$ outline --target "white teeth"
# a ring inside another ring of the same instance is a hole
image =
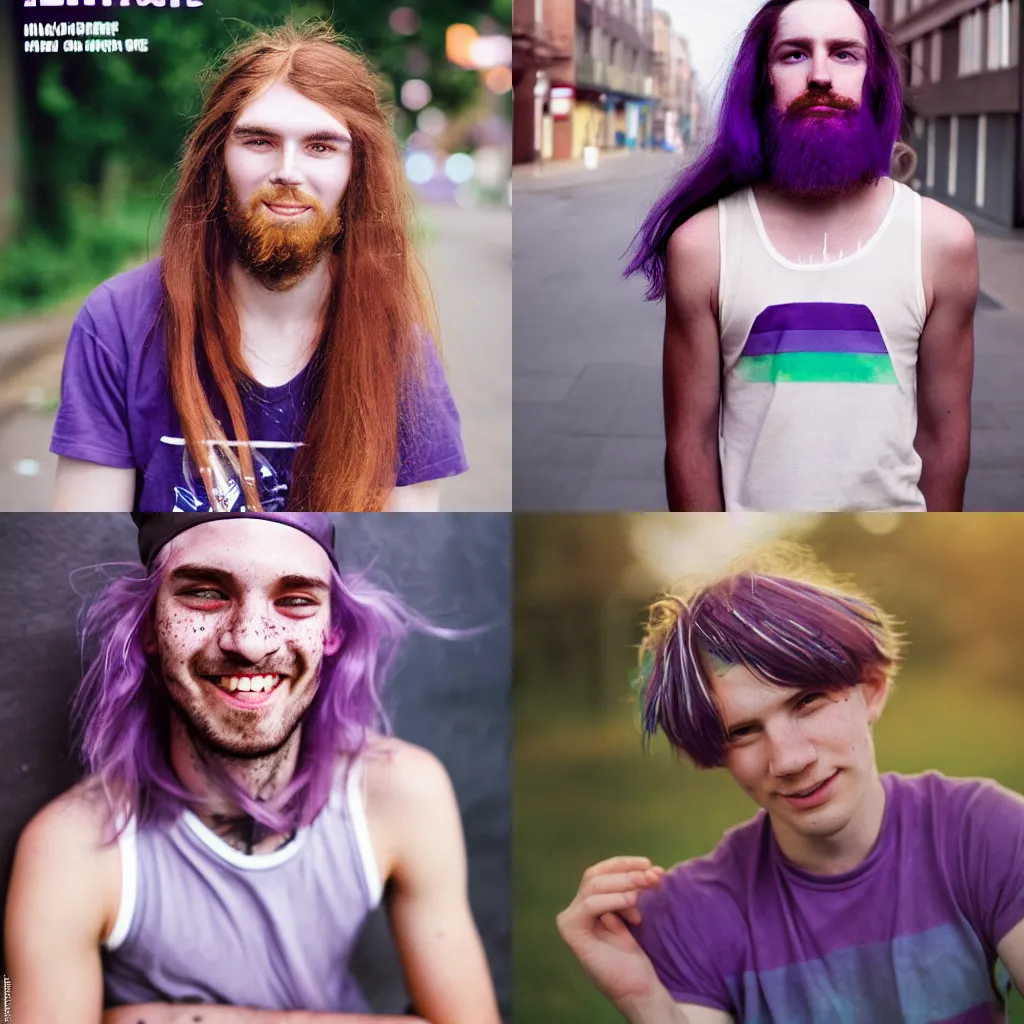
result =
[[[230,692],[240,691],[245,692],[270,692],[278,682],[278,677],[272,674],[253,676],[221,676],[218,683],[221,688]]]

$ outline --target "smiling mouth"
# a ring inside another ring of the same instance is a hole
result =
[[[265,202],[265,206],[270,210],[275,213],[282,216],[297,216],[309,210],[309,206],[286,205],[274,204]]]
[[[806,798],[813,795],[834,779],[837,773],[834,773],[820,782],[804,790],[781,794],[788,799],[795,799]]]
[[[231,694],[242,693],[264,694],[274,691],[283,679],[283,675],[275,674],[245,675],[231,675],[207,676],[205,678],[223,691]]]

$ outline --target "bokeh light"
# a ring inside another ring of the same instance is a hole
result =
[[[422,110],[419,114],[416,121],[417,127],[420,131],[430,136],[436,136],[443,133],[448,123],[447,117],[441,109],[431,106]]]
[[[512,41],[510,37],[502,35],[479,36],[469,47],[469,55],[474,67],[481,69],[510,65],[512,60]]]
[[[453,24],[446,30],[446,52],[448,60],[459,67],[468,68],[475,68],[471,53],[472,47],[479,37],[475,28],[467,24]]]
[[[411,7],[402,6],[393,10],[388,20],[389,26],[395,33],[402,35],[411,35],[418,31],[420,24],[419,14]]]
[[[470,181],[474,176],[475,166],[473,157],[465,153],[456,153],[449,156],[445,164],[445,174],[453,183],[460,184]]]
[[[513,86],[513,78],[511,69],[507,67],[493,67],[484,73],[484,80],[488,89],[497,94],[503,94],[509,92]]]
[[[409,79],[402,85],[400,96],[402,106],[411,111],[418,111],[427,106],[432,98],[432,92],[429,85],[421,79]]]
[[[413,152],[408,155],[405,166],[408,179],[416,184],[424,184],[428,182],[434,177],[435,171],[434,159],[430,154],[422,152]]]

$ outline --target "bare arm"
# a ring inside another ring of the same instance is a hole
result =
[[[62,512],[131,512],[134,504],[136,470],[110,467],[61,456],[58,459],[55,481],[52,510]]]
[[[392,492],[386,508],[390,512],[438,512],[440,498],[438,485],[436,481],[427,481],[422,483],[395,488]]]
[[[416,1012],[432,1024],[499,1024],[499,1014],[483,948],[473,920],[467,896],[467,871],[461,823],[455,797],[443,766],[429,752],[389,739],[367,763],[368,810],[375,836],[388,851],[381,865],[390,882],[389,914],[408,989]]]
[[[667,448],[665,469],[669,508],[673,511],[724,511],[718,441],[721,392],[721,358],[717,316],[719,260],[718,214],[716,206],[700,212],[675,231],[669,241],[667,251],[666,317],[663,359],[663,389]]]
[[[920,486],[928,511],[962,511],[965,482],[969,464],[974,346],[973,321],[979,290],[977,247],[973,229],[963,216],[936,202],[925,200],[923,212],[923,259],[926,297],[930,308],[920,342],[917,375],[918,424],[915,447],[923,462]]]
[[[100,1024],[103,1001],[100,943],[115,914],[120,861],[112,862],[101,848],[102,829],[94,807],[71,792],[48,805],[25,827],[17,847],[8,896],[5,925],[5,953],[11,987],[13,1024]]]
[[[997,953],[1009,973],[1017,992],[1024,993],[1024,920],[1011,929],[997,947]]]

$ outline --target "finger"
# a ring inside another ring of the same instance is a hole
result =
[[[615,913],[606,913],[600,917],[600,924],[612,934],[621,936],[630,934],[628,928],[620,915]]]
[[[594,920],[607,913],[618,913],[634,905],[637,897],[636,892],[617,893],[592,895],[581,900],[579,904],[580,911],[587,919]]]
[[[627,856],[617,856],[600,862],[589,867],[584,873],[584,879],[611,872],[623,872],[635,870],[645,870],[653,865],[650,859],[645,857]]]
[[[629,924],[635,927],[640,925],[642,921],[642,914],[638,907],[628,907],[620,912],[620,916]]]
[[[584,882],[580,889],[581,894],[600,893],[607,893],[619,891],[628,891],[656,886],[661,876],[654,875],[647,871],[634,871],[626,873],[613,873],[596,876]]]

